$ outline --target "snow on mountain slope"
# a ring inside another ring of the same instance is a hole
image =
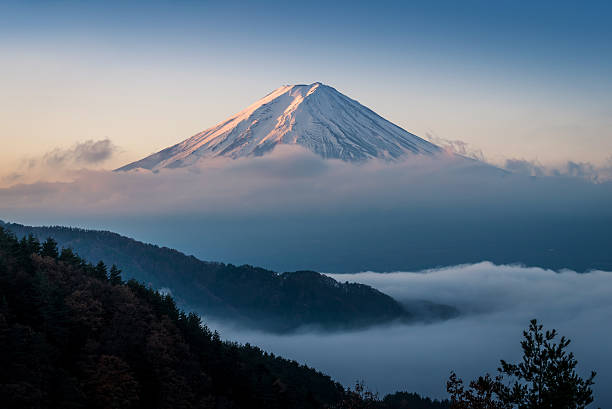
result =
[[[279,88],[232,117],[178,144],[118,169],[122,171],[138,168],[153,169],[182,167],[191,165],[204,158],[219,157],[229,157],[234,159],[250,156],[259,156],[271,151],[279,144],[300,145],[325,158],[333,158],[348,161],[362,161],[372,158],[393,160],[408,154],[423,154],[430,155],[443,151],[439,147],[412,134],[386,120],[372,111],[329,86],[317,82],[309,85],[288,85]]]

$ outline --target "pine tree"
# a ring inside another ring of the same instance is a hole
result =
[[[59,260],[65,263],[75,265],[79,265],[82,261],[74,252],[71,248],[63,248],[59,257]]]
[[[122,272],[114,263],[111,267],[109,275],[109,280],[112,285],[119,285],[123,283],[121,276],[121,272]]]
[[[97,265],[95,267],[93,271],[95,277],[101,280],[107,281],[106,280],[108,279],[107,272],[107,268],[104,262],[103,261],[99,261]]]
[[[59,257],[59,251],[58,253],[57,242],[52,238],[50,237],[46,239],[46,240],[43,244],[41,250],[41,256],[46,257],[50,257],[56,259]]]
[[[576,372],[577,361],[572,353],[565,352],[571,341],[562,336],[558,344],[553,341],[557,335],[556,330],[543,332],[543,326],[538,324],[537,320],[531,320],[528,331],[523,332],[524,339],[521,343],[523,354],[522,362],[515,364],[510,364],[502,360],[499,370],[500,374],[516,378],[510,387],[504,387],[501,391],[502,399],[521,408],[530,409],[582,409],[594,401],[591,386],[596,373],[592,372],[588,379],[582,379]]]
[[[30,254],[39,254],[41,250],[41,246],[39,241],[31,232],[27,237],[27,247]]]
[[[458,378],[454,372],[452,372],[447,383],[447,390],[450,395],[450,407],[453,409],[512,409],[511,405],[500,400],[498,393],[500,386],[501,376],[493,378],[488,374],[470,382],[469,388],[465,388],[462,380]]]
[[[470,383],[469,389],[464,389],[462,380],[457,378],[453,371],[447,385],[447,390],[451,396],[451,409],[503,409],[507,408],[530,409],[584,409],[594,400],[591,387],[594,383],[595,371],[586,379],[581,378],[576,372],[577,361],[572,353],[565,352],[571,341],[562,336],[558,343],[553,342],[557,335],[556,330],[543,332],[543,326],[533,319],[527,331],[522,332],[524,338],[521,342],[523,353],[522,361],[517,364],[511,364],[501,359],[501,366],[498,370],[499,375],[493,378],[488,374]]]

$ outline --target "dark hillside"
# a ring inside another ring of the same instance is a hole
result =
[[[360,395],[348,391],[325,375],[303,365],[267,353],[253,346],[221,341],[219,335],[210,331],[195,313],[186,314],[177,308],[173,298],[159,293],[134,280],[123,282],[116,267],[107,268],[104,263],[90,264],[69,250],[59,252],[53,239],[42,244],[33,236],[20,240],[0,226],[0,401],[3,409],[22,408],[250,408],[378,408],[383,409],[412,408],[413,403],[426,404],[414,408],[440,409],[446,406],[411,394],[387,401],[366,401]]]
[[[71,248],[89,262],[103,261],[108,265],[116,264],[122,267],[124,277],[144,282],[157,289],[168,288],[181,306],[201,312],[210,317],[235,320],[252,327],[279,332],[290,331],[302,325],[319,326],[325,329],[339,329],[360,327],[388,322],[392,320],[414,318],[412,314],[392,298],[366,285],[350,283],[340,283],[319,273],[306,271],[280,274],[268,270],[247,265],[239,266],[215,262],[206,262],[172,249],[143,243],[106,231],[97,231],[63,227],[32,227],[15,224],[4,224],[0,224],[13,232],[20,238],[32,234],[42,241],[51,236],[58,242],[60,248]]]

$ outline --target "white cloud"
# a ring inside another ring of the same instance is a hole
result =
[[[579,362],[579,369],[586,373],[592,369],[598,372],[595,389],[596,405],[609,408],[612,404],[612,393],[607,386],[612,383],[612,347],[610,343],[612,312],[612,272],[597,271],[581,274],[567,270],[558,273],[547,269],[499,265],[485,262],[418,272],[339,274],[331,276],[339,280],[354,281],[371,285],[403,301],[426,299],[455,306],[464,312],[459,318],[433,324],[397,325],[377,327],[362,331],[335,334],[309,333],[282,336],[244,331],[238,328],[226,328],[214,323],[225,337],[259,345],[266,349],[314,366],[346,384],[362,378],[372,388],[383,393],[399,390],[409,390],[436,397],[445,397],[445,382],[451,369],[466,379],[471,379],[487,371],[495,371],[501,359],[518,360],[520,356],[520,338],[530,319],[537,318],[548,328],[555,328],[573,340],[569,350],[574,351]]]

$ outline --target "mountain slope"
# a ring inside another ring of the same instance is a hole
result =
[[[32,227],[15,224],[0,224],[20,237],[32,234],[42,240],[52,236],[63,248],[72,248],[88,261],[102,260],[108,265],[116,264],[122,266],[125,277],[143,281],[158,289],[168,289],[174,294],[181,305],[204,313],[209,318],[230,319],[255,328],[280,332],[290,331],[304,325],[318,326],[329,329],[354,328],[392,321],[419,318],[390,297],[366,285],[350,283],[340,283],[324,275],[310,271],[278,274],[261,268],[202,261],[174,250],[143,243],[109,232],[60,227]]]
[[[110,282],[92,266],[73,256],[69,258],[48,256],[32,241],[19,242],[0,228],[0,365],[0,400],[3,408],[267,408],[320,408],[340,401],[345,394],[342,386],[315,370],[264,352],[258,348],[225,342],[201,324],[197,315],[183,313],[177,309],[171,297],[163,296],[135,282],[124,284]]]
[[[279,144],[299,145],[325,158],[333,158],[348,161],[361,161],[372,158],[395,159],[407,154],[433,154],[441,152],[440,148],[410,133],[388,121],[354,100],[349,98],[331,87],[320,83],[307,85],[288,85],[279,88],[232,117],[178,144],[118,169],[122,171],[138,168],[153,169],[182,167],[192,165],[202,158],[223,157],[236,158],[262,155],[273,150]]]
[[[109,408],[206,408],[210,409],[251,408],[293,408],[297,409],[342,408],[400,409],[406,406],[433,409],[448,408],[448,402],[432,401],[415,394],[401,393],[387,396],[383,401],[365,401],[318,371],[263,351],[257,347],[221,341],[220,336],[202,325],[197,314],[180,312],[171,296],[162,295],[133,280],[125,283],[70,252],[59,253],[48,241],[42,247],[35,239],[19,240],[0,226],[0,394],[3,409],[40,408],[104,409]]]

